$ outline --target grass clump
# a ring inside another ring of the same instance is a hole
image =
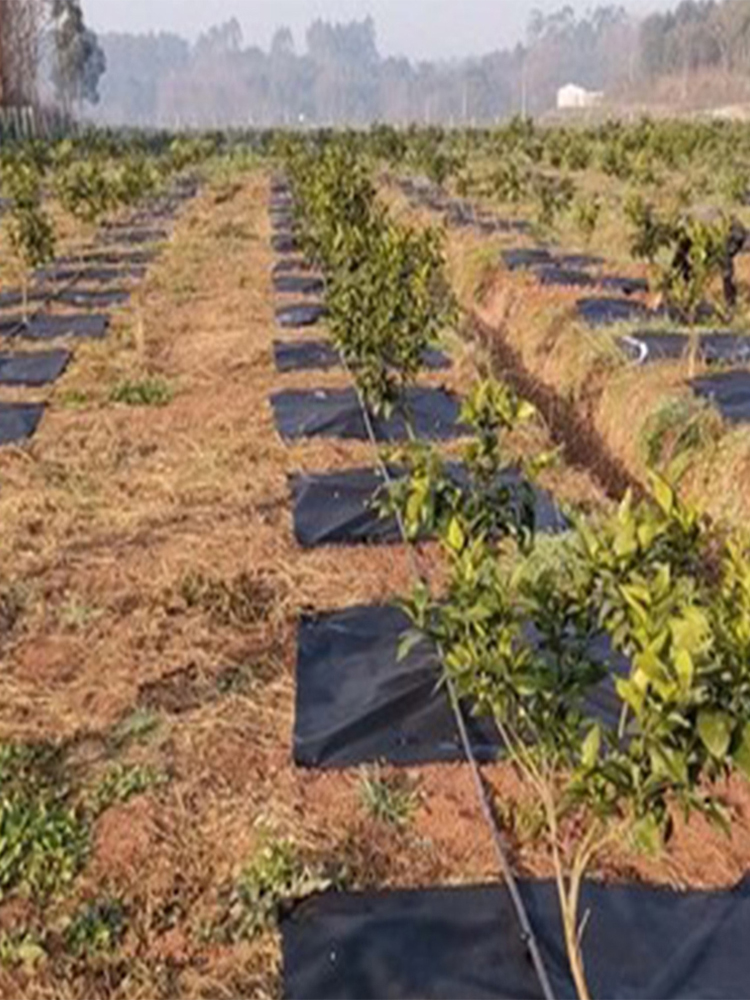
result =
[[[243,870],[227,894],[225,909],[215,929],[215,936],[228,943],[252,939],[275,926],[284,908],[315,893],[322,892],[332,887],[336,880],[328,876],[320,865],[306,863],[294,841],[287,837],[265,843]]]
[[[64,775],[58,751],[47,747],[28,747],[11,744],[0,744],[0,902],[15,892],[41,901],[58,894],[73,881],[85,864],[89,848],[90,826],[86,815],[73,801],[73,797]]]
[[[641,446],[645,461],[649,468],[668,470],[671,480],[678,481],[690,464],[696,453],[716,442],[721,434],[721,418],[708,402],[689,397],[665,402],[648,418],[641,432]]]
[[[216,579],[200,573],[190,573],[183,578],[179,586],[179,594],[189,609],[199,609],[210,616],[216,624],[228,626],[253,626],[268,621],[279,596],[277,588],[267,576],[242,572],[230,580]]]
[[[359,794],[362,805],[368,814],[375,819],[394,827],[403,828],[410,822],[419,802],[419,797],[412,782],[404,774],[385,775],[378,766],[370,768],[364,768],[359,779]]]
[[[87,903],[75,913],[66,928],[64,935],[65,944],[68,951],[77,958],[91,959],[108,955],[114,952],[121,942],[127,929],[127,913],[121,900],[107,898]]]
[[[110,402],[131,406],[153,406],[157,407],[169,405],[174,397],[174,389],[167,380],[160,377],[148,377],[138,380],[123,380],[116,384],[111,391],[109,397]]]
[[[119,764],[112,767],[107,771],[93,790],[89,802],[91,810],[95,815],[99,815],[107,809],[116,804],[124,804],[135,796],[142,794],[166,783],[168,779],[166,774],[154,768],[145,766]]]

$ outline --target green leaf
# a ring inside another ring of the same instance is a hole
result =
[[[592,769],[598,761],[601,744],[601,730],[599,725],[595,724],[590,730],[583,742],[581,756],[583,766],[588,769]]]
[[[740,744],[734,752],[732,756],[735,765],[746,778],[750,781],[750,723],[746,723],[743,729]]]
[[[454,517],[451,521],[447,532],[446,541],[449,547],[455,552],[461,552],[465,544],[465,534],[458,519]]]
[[[673,513],[675,502],[675,493],[671,486],[663,479],[656,474],[652,474],[651,479],[654,498],[661,511],[668,517]]]
[[[698,716],[697,725],[698,733],[704,745],[711,755],[720,760],[725,758],[731,741],[732,733],[732,719],[727,713],[711,710],[702,710]]]
[[[410,629],[401,636],[398,645],[398,649],[397,658],[399,662],[404,660],[409,654],[424,638],[423,633],[416,629]]]

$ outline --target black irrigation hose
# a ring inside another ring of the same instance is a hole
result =
[[[464,714],[453,680],[446,670],[445,679],[450,703],[456,722],[465,756],[469,765],[483,816],[490,830],[496,855],[508,889],[520,927],[521,940],[528,950],[544,996],[545,1000],[556,1000],[538,942],[516,880],[480,769],[468,734]],[[342,365],[353,383],[362,413],[366,431],[376,453],[378,466],[388,487],[393,485],[393,479],[386,464],[382,459],[369,411],[356,380],[343,354],[341,354]],[[408,537],[400,510],[395,511],[399,532],[408,552],[413,574],[424,585],[427,581],[419,566],[414,546]],[[438,650],[442,661],[442,651]]]

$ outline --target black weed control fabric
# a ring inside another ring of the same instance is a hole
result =
[[[401,538],[395,518],[380,518],[373,504],[386,485],[381,471],[376,469],[351,469],[332,473],[314,474],[305,473],[290,476],[295,536],[300,545],[307,548],[324,545],[345,544],[384,544],[400,542]],[[538,530],[548,532],[563,531],[566,526],[565,520],[549,494],[540,490],[536,492],[536,519]],[[510,471],[502,478],[509,484],[519,483],[518,473]],[[451,465],[450,469],[457,481],[461,480],[462,472],[459,465]],[[404,474],[397,469],[390,469],[392,479]]]
[[[584,271],[561,267],[555,264],[542,265],[534,271],[540,284],[547,286],[578,287],[590,287],[597,284],[596,278]]]
[[[326,893],[301,903],[282,919],[283,993],[287,1000],[503,1000],[540,1000],[542,993],[519,930],[509,893],[502,885],[363,893]],[[678,893],[668,889],[587,884],[582,893],[581,912],[590,912],[584,940],[584,954],[592,995],[621,1000],[744,1000],[750,981],[750,883],[744,882],[730,891]],[[561,1000],[573,1000],[575,993],[562,949],[556,890],[553,882],[522,882],[519,887],[538,938],[554,995]]]
[[[167,240],[168,234],[166,230],[160,229],[130,229],[126,230],[116,230],[103,234],[102,238],[102,242],[112,245],[122,244],[127,245],[137,245],[161,242]]]
[[[95,250],[84,253],[83,258],[84,266],[89,266],[94,264],[106,266],[137,265],[146,265],[154,260],[157,255],[155,251],[137,250],[123,250],[115,251]],[[57,258],[57,267],[80,265],[80,258],[71,255]]]
[[[690,347],[690,336],[685,333],[675,332],[653,333],[637,331],[625,338],[621,338],[621,345],[628,355],[641,364],[661,360],[678,359],[687,354]],[[750,361],[750,335],[731,333],[711,332],[698,335],[697,355],[707,363],[746,363]]]
[[[318,295],[323,293],[325,289],[325,283],[323,279],[314,275],[294,274],[283,274],[276,276],[273,280],[274,291],[281,294]]]
[[[344,768],[380,761],[396,765],[413,765],[464,760],[460,736],[445,688],[440,684],[441,670],[437,651],[426,638],[403,658],[399,658],[399,642],[411,625],[404,611],[391,607],[359,607],[302,619],[298,631],[294,760],[300,766],[319,768]],[[492,718],[476,718],[465,705],[464,714],[474,752],[481,761],[495,760],[503,745]],[[612,727],[617,726],[619,704],[610,681],[598,691],[591,708]],[[591,651],[608,662],[609,645],[601,641]]]
[[[326,307],[319,303],[300,303],[277,309],[275,315],[276,321],[281,327],[291,329],[315,325],[326,316]]]
[[[284,254],[295,253],[299,252],[301,248],[299,242],[292,233],[280,233],[273,236],[271,240],[272,249],[277,253]]]
[[[22,385],[31,386],[39,386],[51,383],[61,376],[70,361],[71,352],[63,350],[55,350],[30,353],[0,354],[0,385],[18,386]]]
[[[710,399],[727,420],[738,423],[750,421],[750,371],[743,371],[737,370],[708,376],[692,380],[691,385],[698,395]]]
[[[298,272],[303,272],[311,270],[310,265],[303,257],[287,257],[280,260],[275,263],[272,268],[272,276],[276,276]]]
[[[424,640],[400,662],[398,656],[399,640],[410,624],[403,611],[389,607],[360,607],[301,621],[298,632],[298,646],[294,751],[295,764],[306,767],[342,768],[378,761],[406,765],[463,760],[459,733],[445,689],[439,685],[439,661],[431,644]],[[471,741],[479,760],[494,760],[501,742],[492,719],[478,720],[465,713]]]
[[[339,366],[341,362],[340,355],[330,341],[320,340],[299,340],[297,341],[275,341],[273,347],[275,364],[278,371],[283,373],[292,371],[325,370]],[[439,351],[430,349],[423,354],[422,365],[429,370],[442,370],[450,367],[450,361],[446,355]]]
[[[15,443],[30,438],[35,432],[44,412],[44,404],[28,404],[22,403],[14,404],[0,403],[0,444],[6,444]]]
[[[271,397],[277,427],[283,439],[290,440],[303,437],[326,437],[367,440],[368,435],[358,396],[353,388],[343,390],[287,391],[278,393]],[[460,404],[458,398],[445,390],[426,388],[410,388],[405,395],[412,427],[417,437],[430,440],[447,440],[465,434],[467,429],[458,423]],[[396,412],[389,419],[372,417],[373,432],[378,441],[402,441],[408,439],[407,426],[403,414]]]
[[[131,297],[131,293],[124,289],[109,289],[103,290],[76,288],[70,288],[54,296],[55,302],[82,308],[110,308],[126,304]]]
[[[109,317],[101,314],[72,314],[67,316],[59,315],[42,315],[31,318],[26,324],[21,317],[11,317],[0,322],[0,335],[11,335],[33,340],[46,340],[66,336],[89,338],[101,338],[106,335],[109,324]]]
[[[609,298],[588,298],[578,300],[577,307],[579,316],[590,326],[598,326],[611,325],[620,322],[632,322],[663,317],[663,312],[652,310],[642,303],[625,299]]]
[[[146,275],[146,266],[128,263],[118,267],[78,267],[74,266],[40,269],[34,272],[34,278],[39,283],[48,282],[60,282],[76,280],[83,283],[104,284],[127,278],[141,279]]]

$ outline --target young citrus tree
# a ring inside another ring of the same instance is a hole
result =
[[[10,244],[17,262],[22,290],[22,311],[24,322],[28,321],[28,297],[29,277],[31,270],[44,266],[53,258],[55,250],[55,234],[52,220],[44,208],[42,196],[43,170],[32,157],[18,155],[5,158],[0,165],[0,181],[3,193],[10,203],[5,219]]]
[[[654,480],[654,498],[637,506],[627,497],[616,514],[595,523],[579,520],[562,540],[542,544],[530,534],[529,507],[504,490],[499,450],[490,446],[491,426],[507,429],[529,412],[500,387],[478,388],[463,417],[477,428],[477,439],[468,457],[469,474],[457,488],[447,486],[443,462],[425,446],[407,484],[398,483],[391,496],[411,532],[432,530],[440,537],[449,561],[448,587],[437,600],[421,584],[406,605],[418,632],[433,637],[458,695],[495,719],[509,758],[519,768],[543,809],[571,974],[580,999],[591,995],[584,962],[586,916],[580,914],[582,884],[592,865],[612,846],[627,844],[657,852],[670,839],[672,810],[698,811],[726,827],[728,820],[713,782],[735,770],[750,777],[750,563],[744,549],[712,532],[662,481]],[[602,711],[602,690],[607,689],[614,710]]]

